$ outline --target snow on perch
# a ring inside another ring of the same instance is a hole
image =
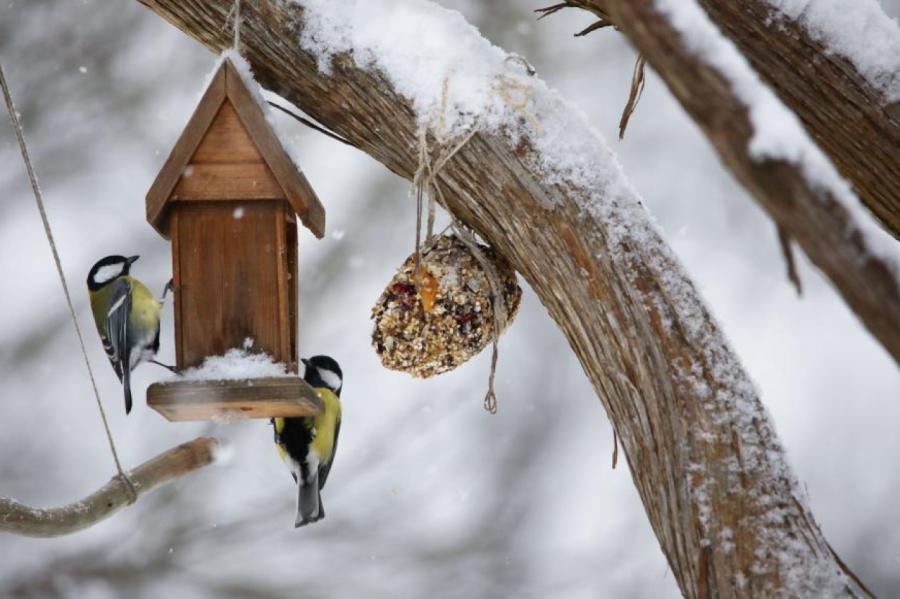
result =
[[[276,362],[268,355],[264,353],[251,353],[253,343],[252,339],[247,339],[242,348],[235,348],[228,350],[223,356],[211,356],[206,358],[200,367],[191,368],[177,375],[178,380],[193,381],[226,380],[235,380],[271,377],[288,376],[286,364]]]

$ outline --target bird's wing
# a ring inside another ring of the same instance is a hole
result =
[[[337,419],[335,427],[331,459],[319,466],[319,487],[320,489],[324,488],[325,484],[336,454],[339,434],[341,423],[340,417]]]
[[[107,336],[102,341],[108,357],[121,381],[125,369],[130,369],[130,360],[127,336],[128,320],[131,309],[131,288],[127,280],[119,279],[111,284],[109,310],[107,314]]]

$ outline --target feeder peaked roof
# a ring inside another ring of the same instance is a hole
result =
[[[325,211],[301,170],[290,157],[266,117],[255,82],[247,80],[227,56],[222,61],[198,105],[146,196],[147,219],[154,228],[168,238],[168,210],[173,201],[192,199],[286,199],[304,225],[320,238],[324,235]]]

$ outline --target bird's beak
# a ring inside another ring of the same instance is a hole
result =
[[[126,265],[130,265],[139,259],[141,257],[138,255],[133,255],[135,256],[128,257],[126,260]]]

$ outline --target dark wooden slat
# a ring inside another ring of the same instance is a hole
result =
[[[283,191],[265,163],[230,163],[226,164],[212,163],[191,164],[185,170],[173,192],[173,201],[200,200],[235,200],[280,199],[284,197]]]
[[[298,365],[299,323],[299,279],[298,270],[299,248],[298,231],[296,219],[292,210],[286,210],[287,222],[287,252],[288,304],[290,319],[289,329],[287,333],[291,344],[290,351],[292,368],[295,372]]]
[[[168,233],[165,216],[165,206],[182,173],[183,168],[187,164],[219,110],[225,98],[225,71],[220,69],[215,75],[192,116],[187,127],[183,131],[147,194],[146,199],[147,220],[162,236],[168,238]]]
[[[170,218],[169,230],[174,232],[171,238],[172,242],[172,255],[173,271],[172,280],[174,287],[174,320],[176,364],[179,368],[183,368],[184,362],[182,325],[183,319],[182,315],[183,306],[181,290],[182,280],[180,263],[181,261],[180,256],[181,248],[178,235],[179,227],[178,211],[174,211]]]
[[[274,214],[272,226],[275,232],[276,247],[275,260],[275,269],[277,277],[278,295],[279,300],[278,309],[278,327],[281,334],[280,339],[281,343],[280,348],[285,364],[291,364],[293,358],[291,348],[291,338],[289,298],[287,275],[287,257],[285,213],[293,210],[287,202],[282,202],[281,208]]]
[[[321,413],[324,405],[315,390],[300,377],[271,377],[247,380],[179,381],[152,384],[147,391],[147,405],[171,421],[214,420],[230,420],[258,418],[315,416]]]

